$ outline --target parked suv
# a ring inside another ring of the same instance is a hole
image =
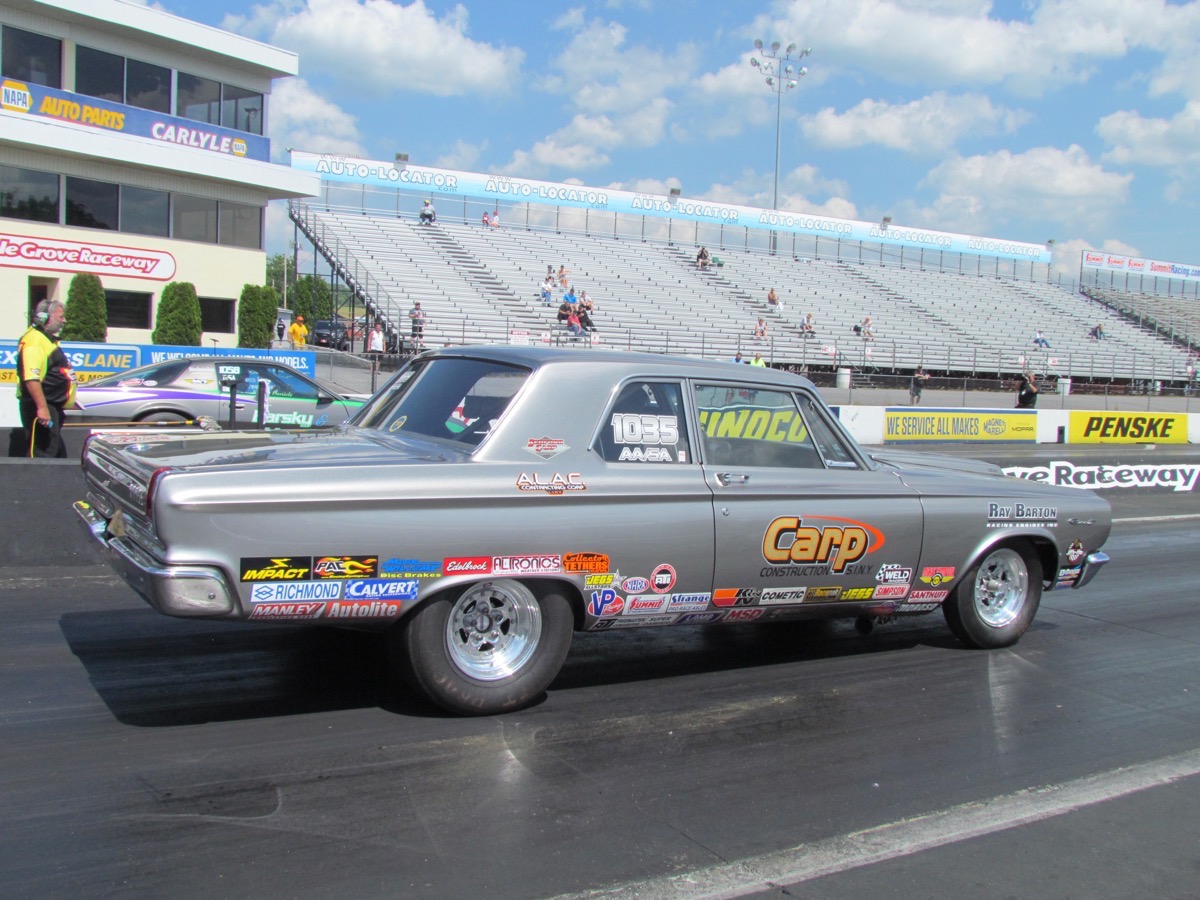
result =
[[[311,345],[344,351],[349,350],[351,343],[349,333],[345,325],[340,322],[328,320],[318,320],[314,322],[308,341]]]

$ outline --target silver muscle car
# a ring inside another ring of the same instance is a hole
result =
[[[855,618],[861,626],[941,609],[952,632],[969,648],[1013,645],[1032,623],[1043,591],[1085,585],[1106,561],[1111,508],[1092,492],[1006,478],[996,466],[927,454],[881,453],[874,459],[854,442],[805,378],[768,369],[661,356],[563,349],[500,347],[429,351],[410,362],[345,425],[330,432],[274,431],[92,436],[82,453],[89,497],[75,508],[132,588],[165,615],[386,628],[399,672],[425,697],[455,712],[490,715],[536,700],[556,677],[576,630],[762,622],[802,618]]]

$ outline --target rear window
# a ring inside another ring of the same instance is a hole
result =
[[[529,375],[526,369],[492,362],[454,357],[421,361],[401,371],[353,420],[353,424],[392,434],[417,436],[472,447],[478,445],[489,434]]]

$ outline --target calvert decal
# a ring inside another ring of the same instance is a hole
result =
[[[1004,472],[1009,476],[1049,484],[1096,490],[1118,488],[1163,489],[1179,492],[1193,491],[1200,476],[1200,466],[1173,464],[1143,465],[1139,464],[1095,465],[1077,465],[1068,461],[1053,461],[1043,465],[1028,467],[1019,466],[1005,467]]]
[[[416,599],[418,594],[418,580],[383,579],[369,579],[365,580],[346,580],[344,595],[347,600],[382,599],[409,600]]]
[[[165,281],[176,274],[176,259],[168,252],[85,241],[62,240],[5,233],[0,233],[0,266],[71,272],[84,272],[115,277],[126,277]]]
[[[783,516],[775,518],[767,527],[762,542],[762,557],[771,565],[797,565],[814,570],[803,574],[818,574],[823,571],[856,575],[857,570],[850,568],[869,554],[881,549],[887,543],[882,533],[874,527],[858,521],[834,517],[812,517]],[[808,524],[813,522],[843,524]]]
[[[975,412],[959,410],[937,409],[915,411],[910,408],[888,408],[885,412],[885,443],[932,441],[997,442],[1025,442],[1032,443],[1036,441],[1036,411],[1004,412],[987,411]]]
[[[240,581],[245,582],[270,581],[297,581],[308,580],[312,565],[312,557],[281,557],[275,558],[256,557],[240,559]]]
[[[305,582],[279,582],[254,584],[251,590],[250,600],[254,603],[265,602],[296,601],[322,601],[340,598],[342,586],[337,582],[303,581]]]
[[[1184,413],[1135,413],[1109,412],[1101,413],[1071,411],[1069,422],[1069,443],[1121,443],[1187,444],[1188,440],[1188,415]]]

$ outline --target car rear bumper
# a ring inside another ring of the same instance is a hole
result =
[[[88,501],[77,501],[73,505],[85,530],[101,547],[110,565],[149,605],[165,615],[190,618],[226,616],[237,612],[237,604],[222,572],[214,567],[165,564],[151,555],[128,537],[115,535],[109,531],[108,522]]]

